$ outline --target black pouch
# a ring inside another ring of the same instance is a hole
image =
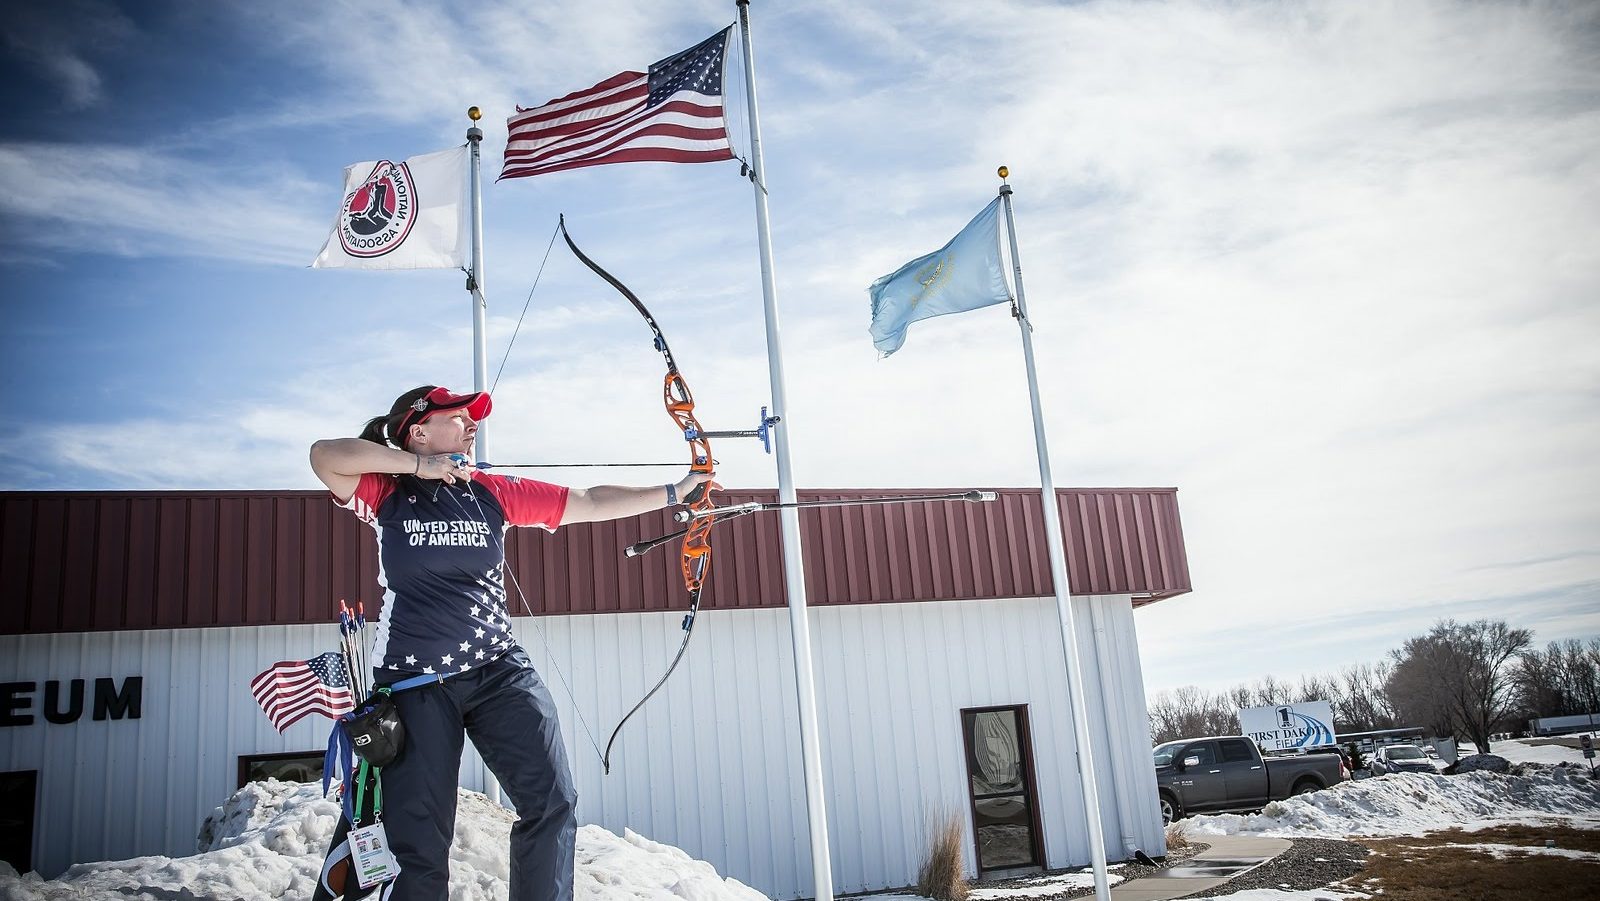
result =
[[[405,743],[405,730],[396,705],[387,689],[379,689],[366,703],[342,721],[355,753],[374,767],[388,766],[402,754]]]

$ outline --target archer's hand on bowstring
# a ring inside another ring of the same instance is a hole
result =
[[[441,480],[448,484],[454,484],[458,481],[469,481],[476,472],[469,458],[462,454],[434,454],[432,455],[417,455],[418,460],[414,474],[423,479]]]

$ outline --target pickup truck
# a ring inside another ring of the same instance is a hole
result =
[[[1332,754],[1307,754],[1298,756],[1263,758],[1254,742],[1242,736],[1216,736],[1166,742],[1153,750],[1163,823],[1169,823],[1191,813],[1254,810],[1276,800],[1325,788],[1343,780],[1340,758]]]

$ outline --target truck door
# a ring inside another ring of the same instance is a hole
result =
[[[1222,768],[1229,806],[1261,806],[1267,804],[1269,780],[1264,764],[1258,752],[1246,738],[1225,738],[1218,741]]]
[[[1173,759],[1179,763],[1192,758],[1198,758],[1197,765],[1187,765],[1177,776],[1176,784],[1182,796],[1184,811],[1191,812],[1215,809],[1226,804],[1226,782],[1218,759],[1215,741],[1205,741],[1189,744]]]

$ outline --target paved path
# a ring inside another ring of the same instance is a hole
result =
[[[1211,845],[1208,849],[1190,860],[1166,870],[1163,874],[1131,880],[1112,887],[1110,896],[1113,901],[1165,901],[1179,898],[1214,887],[1271,859],[1289,848],[1290,840],[1275,838],[1231,836],[1206,836],[1199,840]]]

